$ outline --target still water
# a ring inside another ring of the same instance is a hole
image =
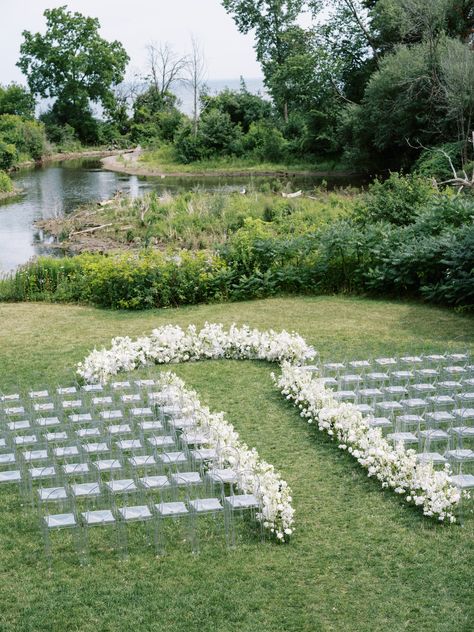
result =
[[[243,188],[247,188],[273,178],[224,178],[220,177],[204,178],[164,178],[131,176],[103,170],[98,160],[78,160],[53,164],[46,167],[20,171],[13,176],[15,186],[23,190],[22,196],[0,202],[0,273],[9,272],[38,254],[52,254],[52,250],[48,247],[48,241],[33,224],[37,220],[60,216],[69,213],[82,204],[109,199],[117,190],[133,196],[138,196],[149,190],[153,189],[160,193],[167,191],[172,193],[187,190],[230,191]],[[309,190],[321,182],[321,178],[292,179],[292,189],[301,188]],[[339,178],[335,181],[341,186],[354,183],[347,179]]]

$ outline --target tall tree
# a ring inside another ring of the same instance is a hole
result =
[[[24,41],[21,45],[18,65],[27,78],[28,84],[33,94],[56,99],[53,109],[59,123],[69,123],[75,128],[79,135],[84,137],[83,121],[90,119],[90,102],[99,103],[106,109],[113,107],[114,97],[112,88],[123,80],[125,70],[129,58],[122,44],[118,41],[108,42],[99,35],[100,22],[95,18],[86,17],[77,12],[73,13],[67,10],[66,5],[58,8],[45,10],[44,14],[46,21],[46,31],[44,35],[39,33],[23,32]]]
[[[289,53],[287,31],[296,24],[296,20],[302,11],[305,1],[301,0],[222,0],[223,6],[233,18],[240,32],[245,34],[255,30],[255,48],[258,60],[261,64],[265,79],[265,83],[284,116],[285,120],[288,120],[288,108],[291,86],[278,85],[278,95],[274,94],[276,83],[271,81],[274,73],[284,65]]]
[[[185,81],[185,76],[189,61],[187,56],[179,56],[168,43],[161,44],[151,43],[147,46],[148,58],[148,65],[149,73],[147,79],[162,98],[172,89],[174,84]]]

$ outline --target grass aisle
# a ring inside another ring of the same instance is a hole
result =
[[[356,463],[318,432],[306,426],[272,387],[269,364],[224,361],[177,366],[173,368],[216,410],[225,410],[243,438],[278,468],[293,488],[298,531],[289,546],[262,545],[248,536],[235,552],[228,553],[220,539],[211,539],[196,558],[176,547],[160,561],[147,551],[134,553],[129,561],[121,562],[106,548],[93,558],[91,566],[85,569],[74,564],[72,550],[65,547],[62,559],[57,556],[50,575],[42,556],[42,540],[35,521],[18,507],[18,496],[2,487],[0,522],[0,632],[159,630],[174,632],[286,632],[410,630],[442,631],[471,629],[473,595],[472,584],[474,519],[470,519],[464,528],[447,528],[431,523],[390,493],[383,493]],[[282,299],[137,313],[109,312],[80,307],[38,304],[0,305],[0,388],[11,389],[20,382],[35,385],[52,380],[66,382],[72,378],[71,368],[96,344],[108,344],[112,335],[148,333],[154,325],[169,323],[202,325],[204,321],[248,323],[252,326],[296,329],[327,358],[341,359],[402,352],[474,348],[474,321],[445,310],[405,303],[327,297]]]

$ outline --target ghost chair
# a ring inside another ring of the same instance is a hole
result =
[[[109,495],[99,493],[96,495],[90,495],[86,496],[81,499],[81,509],[78,515],[80,516],[82,537],[81,556],[83,563],[89,563],[91,555],[91,551],[93,547],[102,551],[112,548],[121,553],[122,543],[118,531],[117,518],[110,503]],[[110,531],[112,531],[112,540],[110,537]],[[94,536],[95,541],[91,542]]]
[[[137,427],[140,437],[141,441],[145,444],[147,437],[152,436],[160,435],[164,429],[163,424],[158,420],[149,419],[151,420],[142,419],[137,423]]]
[[[164,555],[167,549],[171,544],[172,540],[179,542],[179,546],[183,546],[183,541],[187,543],[192,550],[194,539],[193,529],[195,524],[184,501],[165,501],[163,500],[153,505],[153,511],[155,518],[155,542],[158,555]]]
[[[191,520],[191,525],[192,549],[194,553],[198,553],[200,549],[200,544],[204,536],[208,538],[211,531],[215,532],[217,527],[218,532],[223,526],[224,536],[226,531],[225,517],[224,512],[223,499],[215,497],[191,497],[191,491],[188,487],[188,495],[189,499],[187,503]],[[223,517],[222,523],[218,518]]]
[[[64,509],[61,513],[58,508],[55,513],[43,513],[41,517],[41,523],[46,557],[51,570],[53,558],[52,553],[52,544],[51,537],[53,533],[59,533],[65,531],[71,532],[75,550],[80,560],[82,547],[80,528],[81,529],[77,514],[73,511]]]
[[[228,546],[235,547],[236,543],[236,527],[238,519],[249,521],[254,525],[257,525],[259,537],[263,540],[264,534],[265,510],[261,501],[260,482],[259,478],[251,471],[245,471],[238,472],[238,480],[236,485],[230,486],[230,494],[225,496],[223,499],[226,521],[225,519],[227,542]],[[249,490],[249,480],[252,482]]]
[[[451,476],[451,483],[460,490],[460,499],[458,513],[458,518],[461,525],[464,525],[464,505],[466,501],[472,503],[473,492],[474,488],[474,474],[465,474],[461,472],[458,474]]]

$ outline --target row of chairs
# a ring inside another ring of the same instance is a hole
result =
[[[80,391],[81,409],[61,406],[79,392],[77,386],[57,388],[54,405],[64,408],[66,413],[41,418],[34,409],[29,419],[12,422],[9,410],[0,425],[0,432],[4,442],[0,447],[0,482],[18,482],[28,501],[25,505],[39,509],[47,554],[51,561],[51,534],[57,531],[70,530],[82,562],[89,557],[91,528],[99,526],[113,528],[118,549],[123,554],[128,552],[128,529],[133,522],[146,526],[147,541],[159,553],[164,552],[166,540],[173,533],[166,526],[167,518],[183,523],[186,540],[194,552],[199,549],[199,517],[211,515],[211,523],[221,523],[228,545],[235,543],[235,517],[243,513],[250,514],[253,521],[261,510],[257,494],[239,493],[238,474],[228,466],[229,459],[229,448],[211,447],[206,431],[196,429],[196,422],[189,410],[184,415],[179,398],[171,389],[157,391],[154,380],[115,383],[108,387],[96,386]],[[27,393],[32,402],[48,403],[51,399],[48,388]],[[4,408],[20,407],[23,399],[6,398],[3,402]],[[122,391],[133,392],[134,398],[123,398]],[[108,409],[101,406],[113,403]]]

